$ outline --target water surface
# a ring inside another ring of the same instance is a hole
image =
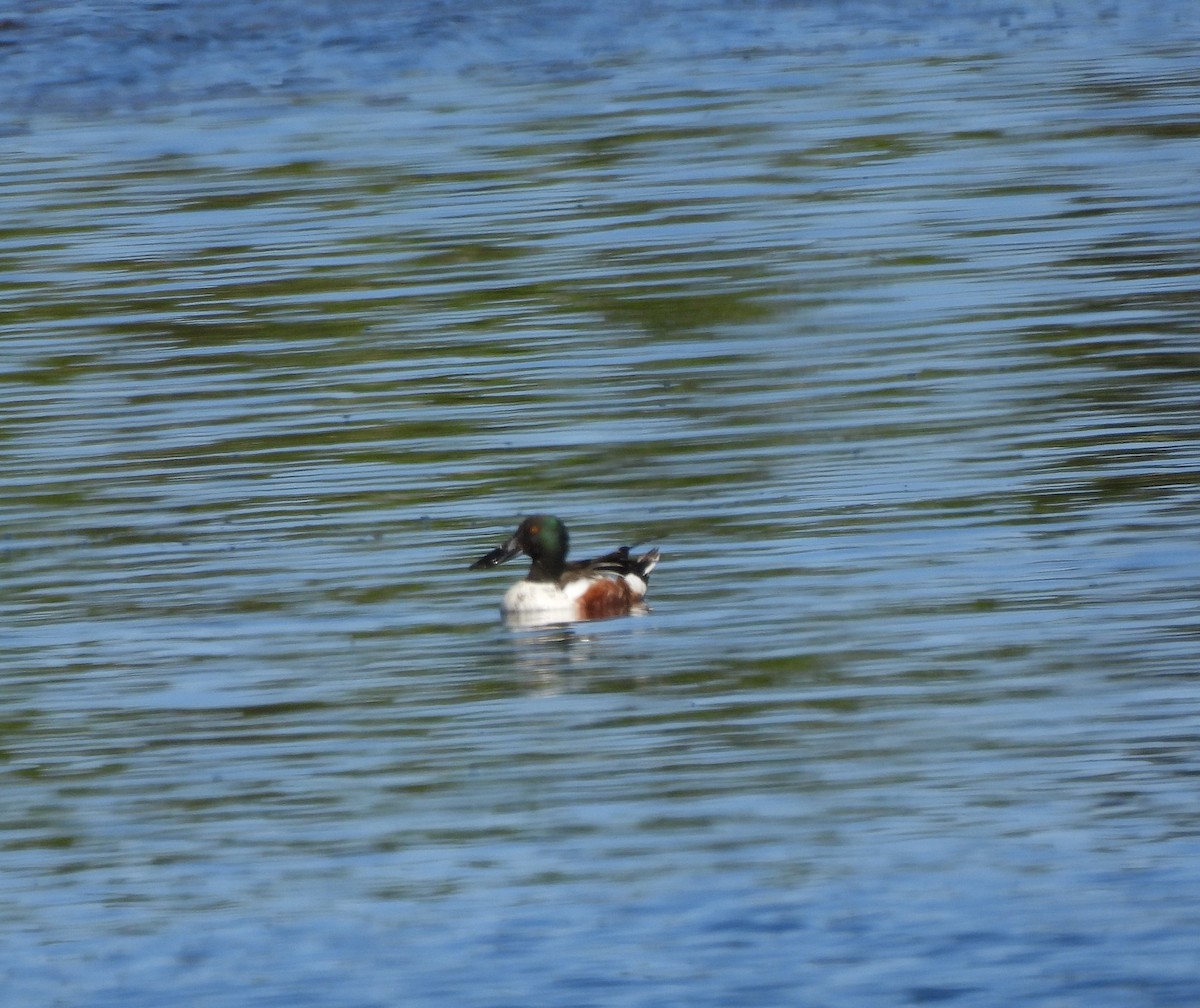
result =
[[[1200,376],[1197,19],[1187,4],[1108,7],[656,4],[655,11],[354,6],[336,17],[280,5],[33,10],[0,24],[9,73],[0,240],[3,658],[2,990],[11,1005],[897,1005],[1190,1005],[1200,978],[1196,534]],[[514,634],[496,609],[517,569],[464,570],[532,510],[561,514],[581,555],[635,542],[663,548],[645,617]]]

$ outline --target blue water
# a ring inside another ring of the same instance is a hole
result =
[[[605,7],[267,4],[25,6],[0,18],[3,106],[0,381],[1,571],[0,1004],[25,1006],[742,1005],[1192,1005],[1200,979],[1197,647],[1200,323],[1196,12],[1187,4],[693,4]],[[561,514],[579,556],[634,542],[663,549],[647,616],[526,632],[505,628],[497,604],[520,569],[465,570],[534,510]]]

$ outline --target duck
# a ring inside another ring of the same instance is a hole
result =
[[[509,539],[471,564],[469,570],[489,569],[524,552],[532,561],[526,577],[512,585],[503,596],[501,610],[507,622],[526,625],[606,619],[649,611],[644,602],[650,574],[658,564],[661,553],[656,547],[635,558],[628,545],[594,559],[574,562],[567,561],[569,535],[565,524],[555,515],[535,514],[525,518]]]

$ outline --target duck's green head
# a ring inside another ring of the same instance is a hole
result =
[[[508,560],[520,553],[528,555],[533,560],[529,577],[534,580],[555,579],[563,574],[569,542],[568,532],[561,520],[552,515],[533,515],[524,519],[516,531],[507,541],[472,564],[471,569],[492,567]]]

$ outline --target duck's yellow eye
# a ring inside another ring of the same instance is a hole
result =
[[[529,531],[533,534],[538,534],[540,531],[540,527],[537,525],[531,525]]]

